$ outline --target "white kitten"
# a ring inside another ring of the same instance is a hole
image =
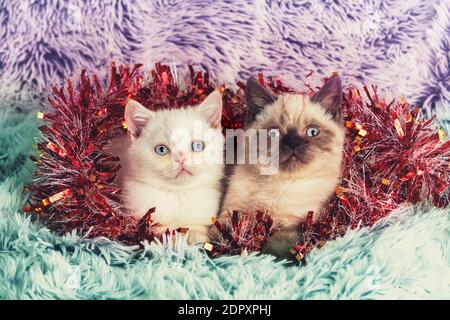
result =
[[[164,110],[153,112],[133,100],[128,101],[125,111],[125,118],[130,136],[120,140],[121,148],[114,148],[121,158],[122,168],[119,172],[118,181],[122,188],[124,204],[131,214],[141,218],[150,208],[157,207],[153,220],[161,225],[161,232],[168,228],[172,230],[182,227],[190,228],[188,238],[189,243],[206,241],[211,218],[217,214],[221,195],[220,184],[223,168],[223,152],[224,140],[221,129],[222,101],[220,93],[214,90],[200,105],[181,109]]]

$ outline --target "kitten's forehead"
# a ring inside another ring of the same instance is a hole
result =
[[[197,112],[193,108],[189,108],[162,110],[156,113],[155,117],[148,123],[147,128],[147,132],[158,135],[169,135],[175,130],[180,130],[187,131],[193,133],[197,128],[206,129],[208,126],[204,118]]]
[[[314,122],[321,123],[327,123],[332,119],[320,105],[312,103],[307,95],[293,94],[287,94],[285,95],[280,95],[273,105],[267,108],[264,113],[261,114],[260,120],[264,122],[270,122],[281,127],[300,127]]]
[[[144,129],[142,135],[138,140],[139,145],[150,145],[164,144],[172,148],[189,149],[190,145],[193,140],[201,140],[210,145],[221,145],[223,137],[221,129],[216,128],[212,128],[202,115],[193,108],[188,108],[182,109],[162,110],[157,112],[155,116],[149,122]]]

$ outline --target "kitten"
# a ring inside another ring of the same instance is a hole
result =
[[[221,129],[222,101],[220,93],[214,90],[200,105],[186,108],[156,111],[150,111],[132,99],[128,101],[125,110],[125,120],[128,127],[129,137],[123,137],[112,151],[120,156],[122,168],[119,172],[118,181],[122,188],[123,201],[130,214],[139,218],[146,214],[149,209],[156,207],[154,221],[162,225],[160,231],[173,230],[182,227],[189,228],[188,243],[206,242],[211,217],[217,215],[221,193],[220,182],[223,170],[223,150],[224,140]]]
[[[342,97],[341,79],[334,75],[313,97],[297,94],[287,94],[274,97],[255,80],[251,79],[247,82],[247,102],[249,117],[247,129],[267,129],[270,136],[279,135],[279,170],[273,175],[261,175],[259,169],[264,165],[263,160],[256,164],[237,165],[230,179],[228,188],[224,201],[219,219],[223,221],[226,217],[226,211],[235,209],[242,210],[253,208],[267,209],[275,222],[268,242],[263,251],[272,253],[280,257],[286,257],[289,250],[297,241],[299,224],[305,220],[308,211],[314,211],[313,219],[317,221],[319,212],[333,194],[340,178],[345,132],[339,113]]]

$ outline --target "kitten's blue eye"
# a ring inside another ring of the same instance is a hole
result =
[[[270,129],[268,132],[269,137],[273,138],[277,138],[281,136],[280,135],[279,129],[278,129],[272,128],[274,129]]]
[[[314,137],[318,136],[320,132],[318,128],[316,127],[309,127],[306,132],[306,135],[309,137]]]
[[[205,146],[204,142],[202,141],[195,141],[193,142],[192,143],[192,150],[195,152],[200,152],[204,150]]]
[[[169,153],[170,151],[168,147],[162,144],[158,145],[157,145],[154,150],[155,150],[155,153],[161,156],[163,156]]]

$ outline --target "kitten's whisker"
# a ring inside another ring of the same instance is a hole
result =
[[[231,179],[231,177],[224,174],[220,174],[221,178],[226,179],[224,180],[230,181]]]

